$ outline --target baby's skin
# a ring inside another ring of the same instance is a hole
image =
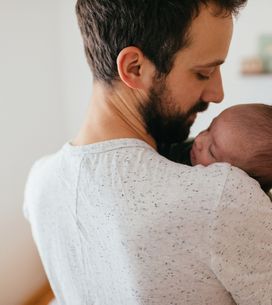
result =
[[[243,135],[237,127],[237,124],[232,124],[232,115],[237,106],[233,106],[225,110],[214,119],[208,128],[197,135],[192,146],[190,157],[192,165],[201,164],[205,166],[217,162],[227,162],[238,167],[241,167],[242,160],[247,156],[249,147],[252,143],[249,142],[248,138]]]

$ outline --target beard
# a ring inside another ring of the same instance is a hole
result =
[[[139,105],[139,112],[144,122],[147,133],[152,136],[156,143],[158,152],[167,150],[172,144],[184,142],[188,137],[192,123],[187,119],[193,114],[205,111],[208,107],[208,103],[201,100],[197,101],[194,106],[186,112],[182,112],[172,97],[170,92],[166,87],[165,79],[161,79],[154,82],[154,84],[150,90],[148,98],[144,103]]]

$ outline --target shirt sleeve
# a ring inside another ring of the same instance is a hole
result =
[[[36,169],[38,161],[35,161],[31,167],[27,176],[24,189],[23,200],[23,204],[22,209],[23,215],[27,221],[30,221],[29,209],[28,208],[29,203],[30,199],[33,195],[34,192],[35,194],[35,187],[33,187],[33,181],[32,177],[34,172]]]
[[[240,305],[272,305],[272,203],[269,198],[261,189],[258,182],[251,178],[244,172],[237,168],[232,167],[225,184],[223,193],[220,201],[214,210],[214,217],[210,232],[211,266],[213,271],[221,283],[232,296],[235,302]]]

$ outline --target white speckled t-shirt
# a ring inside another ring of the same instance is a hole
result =
[[[33,236],[46,272],[59,305],[225,305],[230,304],[253,305],[272,305],[272,203],[256,182],[244,172],[225,163],[216,163],[207,167],[200,165],[192,167],[172,162],[161,156],[149,144],[137,139],[116,139],[82,146],[72,146],[69,141],[57,152],[37,160],[30,171],[25,189],[24,212],[31,225]]]

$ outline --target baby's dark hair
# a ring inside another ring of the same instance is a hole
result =
[[[268,192],[272,187],[272,105],[260,104],[247,104],[245,105],[239,105],[240,112],[240,127],[244,130],[243,134],[245,135],[252,145],[250,153],[250,158],[244,162],[244,169],[250,176],[258,181],[265,192]]]

